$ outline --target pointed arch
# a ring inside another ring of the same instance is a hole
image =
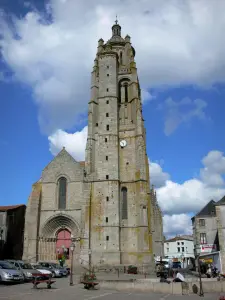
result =
[[[45,238],[56,238],[58,233],[62,230],[66,230],[70,232],[73,236],[78,236],[79,234],[79,226],[75,220],[71,217],[65,214],[58,214],[49,218],[43,225],[41,232],[41,236]]]

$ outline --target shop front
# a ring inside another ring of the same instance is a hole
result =
[[[200,263],[207,265],[212,265],[218,269],[220,273],[221,271],[221,274],[223,270],[222,269],[220,253],[220,251],[216,251],[216,252],[201,254],[200,255],[199,257]]]

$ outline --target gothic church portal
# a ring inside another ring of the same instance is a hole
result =
[[[149,166],[146,151],[146,135],[142,113],[141,93],[135,60],[135,50],[132,46],[129,36],[121,38],[121,28],[117,21],[112,28],[112,37],[106,43],[100,38],[92,72],[91,91],[91,98],[88,111],[88,134],[86,148],[85,162],[78,162],[63,148],[59,154],[44,168],[40,180],[33,185],[31,194],[28,201],[25,222],[24,245],[24,258],[33,261],[55,261],[60,251],[65,251],[68,259],[70,255],[69,247],[72,239],[80,238],[76,243],[74,264],[109,264],[116,265],[153,263],[153,255],[163,255],[162,215],[156,199],[155,191],[150,189],[149,176]]]

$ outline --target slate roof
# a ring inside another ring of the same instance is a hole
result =
[[[23,204],[18,204],[18,205],[4,206],[0,206],[0,210],[1,212],[5,212],[11,210],[21,207],[26,206]]]
[[[193,241],[193,236],[189,236],[185,235],[186,236],[177,236],[173,238],[167,240],[164,242],[174,242],[184,240]]]
[[[214,205],[218,206],[225,205],[225,196]]]
[[[207,205],[198,213],[194,216],[197,217],[206,216],[210,216],[215,215],[215,206],[216,202],[214,200],[210,200],[212,201],[209,201]]]

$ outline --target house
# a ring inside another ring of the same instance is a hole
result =
[[[220,200],[218,203],[211,199],[203,209],[192,218],[192,222],[194,242],[194,252],[196,260],[196,266],[198,263],[198,258],[202,262],[208,264],[214,264],[221,272],[222,270],[220,250],[222,241],[222,234],[219,242],[218,227],[218,215],[220,215],[222,210],[220,208]],[[220,217],[221,233],[222,231],[223,223]]]
[[[166,257],[173,260],[174,262],[177,261],[181,262],[181,266],[183,267],[187,267],[191,262],[194,258],[194,248],[193,237],[191,236],[186,235],[184,236],[177,236],[173,238],[169,239],[167,239],[164,243],[164,249],[165,257]]]
[[[217,223],[218,241],[220,253],[220,259],[221,267],[221,271],[225,272],[225,195],[222,199],[215,204],[216,212]]]
[[[19,205],[7,206],[0,206],[0,259],[22,259],[23,251],[23,240],[24,228],[25,214],[26,206],[23,204]]]

